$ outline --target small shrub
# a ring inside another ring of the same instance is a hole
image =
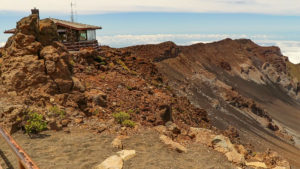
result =
[[[66,114],[66,112],[65,111],[60,109],[59,107],[55,106],[51,107],[49,110],[52,114],[62,117],[60,118],[64,118]]]
[[[100,56],[98,56],[93,59],[97,62],[104,62],[105,64],[105,58]]]
[[[122,66],[122,68],[128,71],[128,72],[132,72],[131,71],[122,60],[118,59],[117,62],[118,64]]]
[[[95,115],[99,115],[100,114],[100,110],[98,109],[95,110],[95,112],[94,110],[92,114]]]
[[[100,65],[106,65],[106,62],[100,62]]]
[[[118,123],[121,124],[126,120],[129,120],[130,119],[130,115],[127,113],[123,111],[122,111],[118,113],[114,113],[113,116]]]
[[[99,77],[103,80],[107,79],[106,78],[106,76],[105,77],[104,75]]]
[[[126,86],[126,88],[130,91],[134,89],[130,86]]]
[[[134,110],[130,109],[127,111],[127,113],[132,114],[134,113]]]
[[[28,119],[25,125],[25,130],[27,134],[36,133],[38,133],[46,129],[47,129],[47,124],[45,120],[44,122],[44,118],[42,114],[39,114],[35,112],[29,111],[28,113],[28,117],[27,117]]]
[[[135,126],[135,122],[134,122],[130,120],[126,120],[122,122],[122,125],[128,127],[134,127]]]
[[[75,64],[74,60],[70,59],[69,62],[73,67]]]
[[[89,73],[90,73],[94,70],[93,69],[91,66],[87,66],[86,68],[86,72]]]
[[[122,111],[118,113],[114,113],[113,116],[117,122],[123,126],[130,127],[134,127],[135,125],[135,121],[134,123],[131,119],[130,121],[130,115],[129,113],[133,113],[133,110],[129,110],[127,114],[127,112]]]
[[[114,66],[114,63],[110,62],[112,63],[108,63],[110,64],[108,65],[110,68],[114,68],[115,64]]]

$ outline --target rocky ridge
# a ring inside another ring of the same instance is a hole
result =
[[[66,49],[58,40],[56,26],[52,21],[47,19],[37,22],[37,15],[32,15],[23,19],[17,23],[17,33],[10,38],[2,51],[1,75],[0,104],[0,124],[5,126],[11,133],[24,127],[28,110],[37,112],[43,115],[49,129],[56,130],[67,130],[72,126],[80,126],[101,133],[117,133],[121,135],[131,135],[144,127],[155,127],[160,134],[160,140],[177,151],[182,152],[189,151],[183,146],[193,141],[204,144],[224,154],[228,160],[243,168],[262,163],[269,168],[281,167],[290,168],[289,163],[273,151],[268,150],[264,153],[254,153],[253,147],[240,140],[238,132],[234,127],[224,130],[224,126],[213,127],[210,119],[206,110],[226,111],[227,106],[238,110],[251,116],[262,125],[286,140],[293,142],[292,138],[279,123],[274,122],[269,112],[252,98],[244,96],[241,92],[226,81],[222,80],[216,74],[212,65],[232,76],[237,76],[245,80],[264,85],[276,83],[292,97],[299,98],[297,79],[291,79],[287,71],[286,63],[287,59],[281,55],[279,49],[274,47],[264,49],[247,40],[241,40],[233,41],[228,39],[215,44],[210,44],[207,49],[202,44],[186,47],[181,47],[171,42],[154,45],[137,46],[120,49],[116,49],[103,46],[99,52],[90,48],[86,48],[74,53],[69,53]],[[130,115],[130,119],[137,123],[134,128],[125,127],[117,123],[112,116],[114,112],[127,111]],[[193,97],[199,92],[207,101],[202,103],[210,105],[208,107],[198,104]],[[63,116],[50,111],[54,106],[66,112]],[[218,58],[218,54],[224,54],[240,56],[236,58],[228,57]],[[207,93],[203,92],[196,84],[206,85]],[[201,52],[205,54],[199,61],[194,54]],[[228,47],[240,50],[238,51],[226,51]],[[225,51],[219,51],[218,45]],[[247,50],[247,54],[240,51]]]

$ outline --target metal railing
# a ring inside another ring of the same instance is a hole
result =
[[[79,48],[92,47],[97,50],[98,50],[99,47],[98,42],[97,40],[90,40],[92,41],[87,41],[71,42],[63,42],[63,43],[67,48],[70,51],[78,51],[81,49]]]
[[[18,160],[19,166],[20,169],[39,169],[39,168],[27,154],[16,142],[5,130],[0,127],[0,136],[4,139],[11,149],[16,156]],[[0,168],[1,169],[1,165]]]

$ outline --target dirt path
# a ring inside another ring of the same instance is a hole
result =
[[[47,131],[43,133],[47,136],[45,138],[35,139],[30,139],[25,135],[20,132],[12,135],[38,165],[42,169],[88,169],[100,163],[108,157],[115,154],[118,150],[111,147],[111,142],[114,138],[114,136],[102,135],[95,134],[82,129],[73,129],[70,134],[59,132]],[[123,141],[125,149],[136,149],[137,155],[133,159],[126,161],[123,168],[126,169],[187,169],[185,168],[194,169],[230,169],[235,167],[230,164],[223,155],[198,144],[193,144],[188,147],[188,153],[182,154],[176,152],[168,149],[165,145],[160,142],[158,138],[158,134],[152,131],[145,131]],[[2,139],[0,139],[0,164],[5,169],[10,169],[17,168],[16,159]]]

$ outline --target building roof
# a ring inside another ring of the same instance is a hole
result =
[[[97,26],[96,26],[85,24],[73,22],[62,20],[51,18],[50,18],[55,24],[60,26],[65,27],[72,29],[79,30],[89,30],[102,29],[101,27]]]
[[[16,29],[14,27],[13,29],[7,30],[6,29],[4,33],[15,33]]]
[[[52,18],[48,18],[53,21],[56,25],[68,28],[76,30],[89,30],[102,29],[102,27],[96,26],[85,24],[73,22],[62,20]],[[13,29],[7,30],[3,33],[13,33],[11,34],[15,33],[16,29],[15,28]]]

